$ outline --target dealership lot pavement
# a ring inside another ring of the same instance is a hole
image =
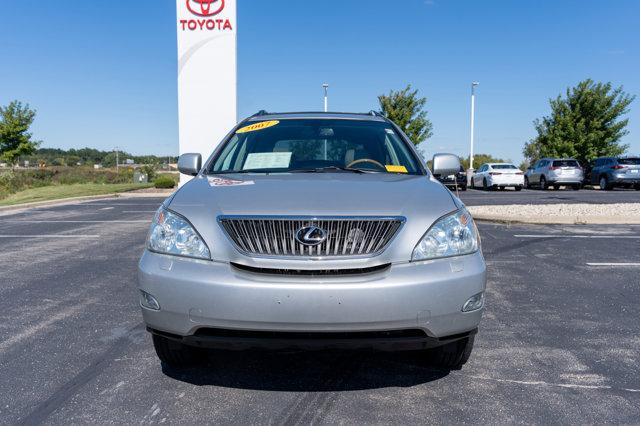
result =
[[[632,189],[618,189],[610,191],[604,191],[588,189],[584,189],[576,191],[570,189],[550,190],[543,191],[536,189],[528,190],[524,189],[518,193],[510,189],[502,191],[487,191],[469,189],[469,191],[459,192],[461,200],[468,206],[483,205],[539,204],[566,204],[585,203],[592,204],[615,203],[640,203],[640,191],[636,191]]]
[[[640,226],[589,226],[479,225],[489,269],[487,309],[470,363],[461,371],[434,370],[411,354],[352,352],[219,353],[211,356],[209,366],[184,372],[162,371],[140,319],[135,288],[135,270],[150,219],[161,199],[115,199],[3,214],[0,221],[0,424],[45,422],[50,424],[117,423],[195,423],[202,419],[222,423],[478,423],[639,423],[640,415],[640,281]],[[537,191],[536,197],[609,197],[609,193],[594,191]],[[486,194],[473,190],[462,196],[466,203],[478,196],[501,197],[504,193]],[[640,197],[640,192],[614,191],[622,197]],[[509,204],[529,191],[525,191],[497,204]]]

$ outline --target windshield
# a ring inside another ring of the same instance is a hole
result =
[[[579,167],[578,161],[574,160],[556,160],[554,161],[553,162],[553,167]]]
[[[491,166],[493,170],[494,169],[517,169],[517,167],[511,164],[496,164]]]
[[[420,167],[409,148],[389,123],[384,122],[334,119],[284,119],[258,122],[241,127],[225,144],[214,159],[208,173],[245,173],[250,172],[265,173],[328,171],[340,172],[344,171],[422,174]]]
[[[621,159],[618,159],[618,164],[625,165],[640,165],[640,158],[625,158]]]

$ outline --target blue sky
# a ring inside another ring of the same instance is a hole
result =
[[[523,143],[534,136],[532,120],[549,112],[548,99],[587,77],[624,86],[628,93],[640,95],[640,31],[637,21],[640,11],[638,0],[594,1],[587,0],[557,1],[367,0],[279,1],[239,0],[239,112],[241,118],[263,108],[274,111],[322,109],[322,82],[330,83],[330,110],[367,111],[377,107],[377,95],[410,83],[428,98],[429,116],[434,124],[434,136],[427,143],[425,152],[448,151],[468,155],[470,81],[478,80],[476,151],[521,161]],[[115,145],[133,153],[177,154],[177,114],[175,4],[173,0],[54,1],[24,0],[0,2],[0,105],[19,98],[39,110],[33,132],[45,147],[78,148],[88,146],[111,150]],[[640,153],[640,98],[631,107],[629,133],[625,140],[633,153]]]

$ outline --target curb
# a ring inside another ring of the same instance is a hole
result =
[[[0,213],[9,211],[20,210],[25,210],[33,208],[42,207],[63,205],[72,204],[79,202],[85,202],[97,200],[117,198],[166,198],[174,192],[145,193],[125,192],[120,193],[104,194],[100,195],[72,197],[19,204],[7,206],[0,206]]]
[[[470,208],[469,210],[474,220],[481,222],[489,222],[507,224],[528,224],[551,225],[636,225],[640,224],[640,216],[609,216],[599,215],[557,216],[552,215],[540,216],[512,215],[483,213],[479,212],[474,213]]]

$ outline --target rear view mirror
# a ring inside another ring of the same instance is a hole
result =
[[[433,169],[432,171],[434,175],[447,176],[455,174],[459,172],[461,165],[460,160],[458,156],[453,154],[436,154],[433,156],[432,165]]]
[[[188,153],[180,155],[178,162],[178,170],[182,173],[187,175],[194,176],[198,174],[202,164],[202,156],[198,153]]]

